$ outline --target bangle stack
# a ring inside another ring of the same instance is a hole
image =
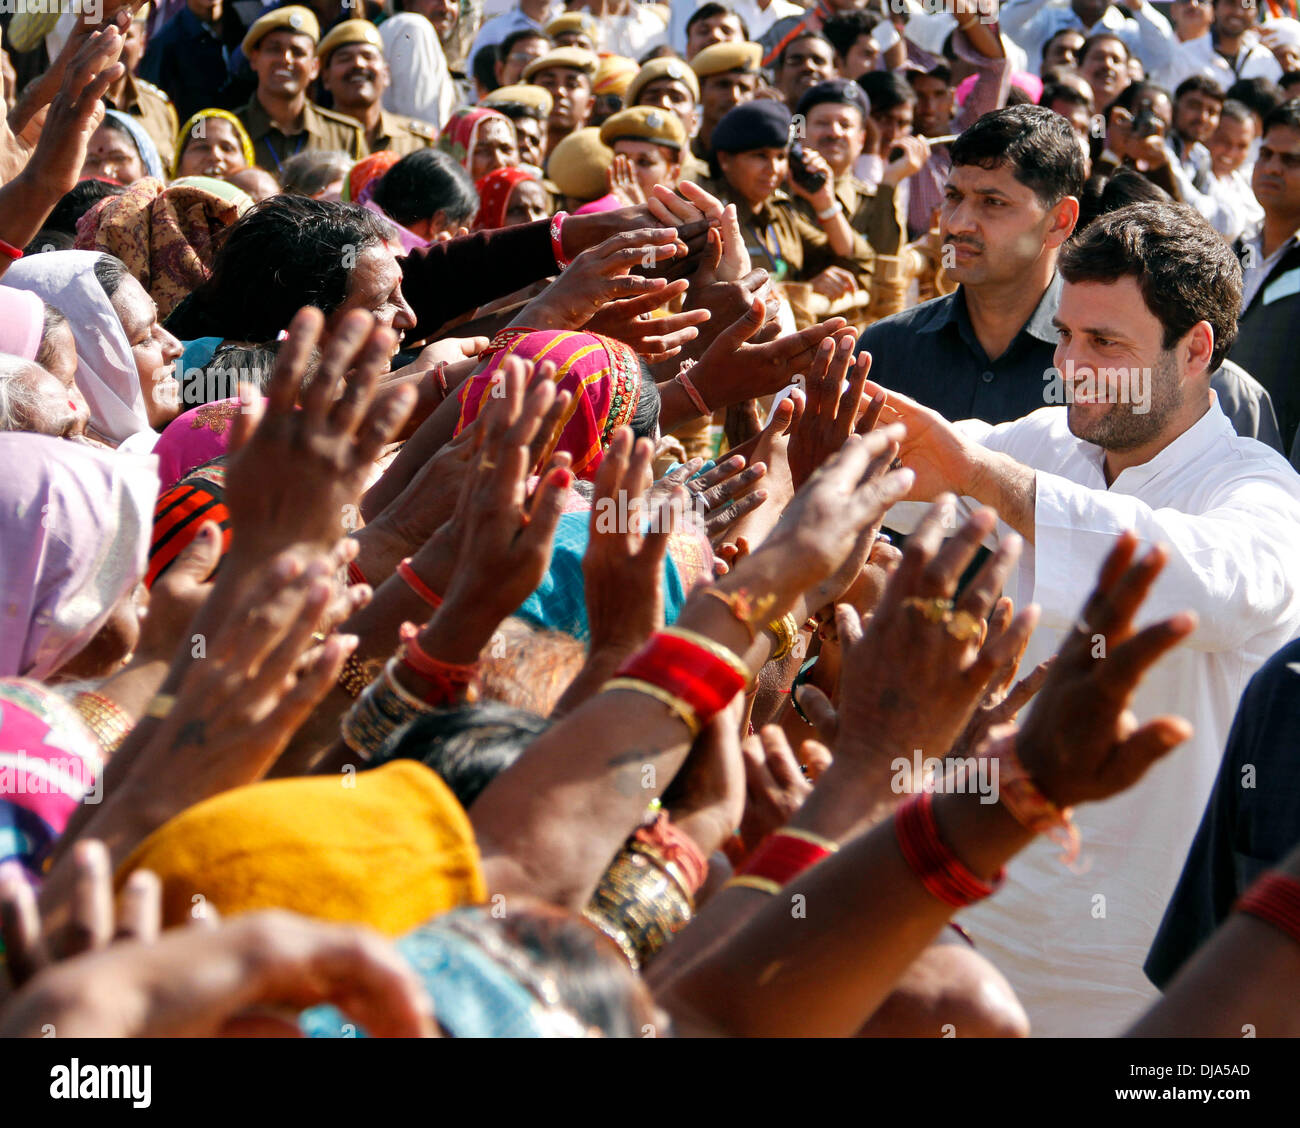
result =
[[[689,729],[693,737],[753,680],[747,668],[735,654],[706,637],[681,628],[666,628],[653,636],[643,649],[623,663],[602,690],[630,690],[654,698],[667,706]]]
[[[941,839],[933,814],[933,793],[926,791],[899,807],[895,815],[894,825],[900,848],[907,863],[931,895],[956,908],[964,907],[990,896],[1001,885],[1005,877],[1005,869],[1000,869],[992,883],[984,882],[968,869]]]
[[[1060,809],[1041,792],[1016,755],[1014,735],[996,741],[980,753],[981,757],[996,758],[1000,802],[1020,824],[1035,834],[1044,834],[1063,848],[1061,860],[1067,867],[1074,864],[1080,852],[1081,839],[1070,808]]]
[[[118,749],[134,725],[133,719],[112,700],[100,694],[92,692],[79,692],[72,700],[71,705],[96,738],[104,755],[110,755]]]
[[[767,835],[737,874],[724,887],[745,887],[772,894],[777,893],[797,876],[837,851],[838,844],[813,833],[795,828],[788,828]]]
[[[1262,875],[1235,904],[1235,911],[1252,915],[1271,924],[1285,933],[1295,942],[1300,943],[1300,881],[1286,874],[1274,871]]]
[[[479,672],[479,663],[463,664],[448,663],[434,658],[421,647],[418,640],[420,629],[410,622],[402,624],[400,633],[403,644],[397,655],[405,669],[431,687],[422,696],[423,703],[430,706],[439,706],[461,701],[475,702],[478,696],[477,680]]]
[[[433,711],[433,707],[402,688],[394,676],[398,660],[394,657],[388,660],[380,677],[370,684],[345,716],[341,725],[341,736],[346,745],[363,760],[368,761],[379,752],[391,736],[421,715]]]

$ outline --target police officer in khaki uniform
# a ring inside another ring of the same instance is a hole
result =
[[[543,33],[556,48],[572,47],[596,53],[600,42],[599,28],[596,20],[588,13],[583,11],[564,12],[547,23],[543,29]]]
[[[483,98],[479,104],[498,110],[510,118],[515,127],[520,166],[534,171],[539,178],[543,175],[544,155],[547,151],[548,119],[553,107],[553,100],[549,92],[540,86],[524,84],[516,84],[500,87]]]
[[[340,22],[321,39],[317,52],[321,67],[321,84],[332,97],[335,111],[360,123],[365,131],[369,152],[390,150],[403,156],[432,145],[437,138],[437,130],[430,124],[382,109],[382,96],[392,80],[383,54],[383,42],[376,27],[369,20],[355,19]]]
[[[169,98],[162,90],[128,72],[102,97],[107,106],[136,118],[155,145],[165,169],[172,168],[175,141],[179,128],[178,118]]]
[[[547,148],[548,155],[564,138],[587,125],[593,108],[593,83],[600,61],[593,52],[574,47],[561,47],[528,64],[523,75],[525,82],[543,87],[552,96],[552,108],[548,117]]]
[[[600,140],[614,152],[615,157],[622,156],[628,160],[643,199],[651,199],[655,183],[675,190],[680,177],[683,154],[687,151],[686,134],[679,119],[669,111],[646,106],[636,106],[610,116],[600,127]]]
[[[709,142],[714,130],[725,114],[735,107],[755,99],[761,84],[759,69],[763,50],[756,42],[727,42],[704,48],[691,61],[690,66],[699,81],[700,128],[692,144],[692,151],[701,161],[707,163],[709,158]]]
[[[694,71],[678,58],[661,57],[649,61],[640,69],[626,91],[625,102],[628,107],[641,105],[673,112],[681,122],[689,143],[700,128],[699,100],[700,96],[699,81]],[[692,153],[689,144],[682,158],[680,179],[698,182],[709,177],[708,165]]]
[[[354,119],[315,106],[308,98],[308,90],[319,74],[320,63],[314,52],[320,36],[316,14],[304,7],[292,5],[269,12],[254,22],[241,44],[259,83],[251,100],[236,113],[251,137],[258,166],[278,175],[285,161],[301,152],[315,150],[343,151],[356,160],[367,154],[365,131]]]

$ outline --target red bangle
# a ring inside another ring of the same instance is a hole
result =
[[[802,830],[788,828],[767,835],[738,872],[738,876],[763,878],[783,887],[801,873],[832,854],[838,849],[837,844]]]
[[[1300,881],[1285,874],[1273,871],[1265,874],[1258,879],[1237,902],[1234,910],[1254,916],[1273,925],[1285,933],[1293,940],[1300,944]]]
[[[1035,834],[1043,834],[1062,847],[1061,862],[1073,869],[1081,849],[1081,837],[1072,815],[1072,808],[1059,808],[1043,794],[1025,768],[1015,751],[1015,738],[1014,734],[995,740],[980,753],[980,757],[995,760],[996,773],[992,778],[998,781],[998,795],[1002,804],[1021,825]]]
[[[427,677],[434,678],[443,677],[461,684],[467,684],[473,680],[478,670],[478,663],[464,664],[446,662],[432,657],[420,645],[418,639],[420,629],[414,623],[406,622],[401,626],[400,635],[403,645],[403,661],[415,671]]]
[[[427,604],[435,610],[442,605],[443,600],[424,583],[414,571],[408,557],[400,562],[396,568],[397,573],[418,596]]]
[[[670,628],[657,633],[646,646],[623,663],[616,672],[616,677],[640,680],[665,690],[686,703],[693,711],[701,726],[727,706],[737,693],[744,689],[748,680],[738,659],[708,639]]]
[[[568,212],[560,211],[553,215],[550,226],[550,235],[551,245],[555,261],[560,270],[564,270],[572,262],[564,256],[562,241],[562,228],[564,220],[568,218]]]
[[[984,882],[969,870],[940,838],[932,812],[933,793],[925,792],[902,805],[895,814],[894,823],[900,848],[908,865],[920,879],[929,893],[941,901],[958,908],[967,906],[992,894],[1003,883],[1006,868],[1001,868],[991,884]]]
[[[6,257],[15,261],[24,257],[24,251],[0,238],[0,253]]]
[[[670,822],[667,812],[661,812],[654,823],[637,831],[634,836],[636,840],[655,848],[668,860],[677,865],[686,881],[687,891],[692,897],[704,883],[708,873],[708,862],[696,843],[683,831]]]
[[[348,563],[347,571],[349,586],[368,583],[357,562],[355,560]]]

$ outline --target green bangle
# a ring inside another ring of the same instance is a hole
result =
[[[819,654],[803,662],[791,684],[791,699],[793,707],[799,717],[803,722],[811,727],[815,727],[812,722],[806,715],[798,703],[797,696],[798,689],[807,682],[809,676],[818,659]]]

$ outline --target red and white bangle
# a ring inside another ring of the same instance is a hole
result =
[[[550,226],[550,236],[552,249],[556,264],[562,272],[572,262],[564,255],[562,240],[562,229],[564,221],[568,218],[568,213],[560,210],[552,218]]]
[[[1300,944],[1300,881],[1286,874],[1271,871],[1258,878],[1235,905],[1235,911],[1245,913],[1267,922],[1284,932],[1293,940]]]
[[[739,886],[770,893],[778,892],[797,876],[838,850],[838,844],[807,831],[795,828],[785,828],[766,837],[726,887]]]
[[[696,363],[693,359],[689,358],[682,362],[675,378],[686,393],[693,406],[702,416],[711,417],[714,413],[707,405],[698,389],[686,373]]]
[[[933,793],[925,792],[908,801],[897,810],[894,819],[896,835],[905,860],[932,896],[956,908],[965,907],[990,895],[1001,885],[1005,877],[1005,868],[1001,868],[991,883],[982,880],[969,870],[941,839],[933,814]]]

